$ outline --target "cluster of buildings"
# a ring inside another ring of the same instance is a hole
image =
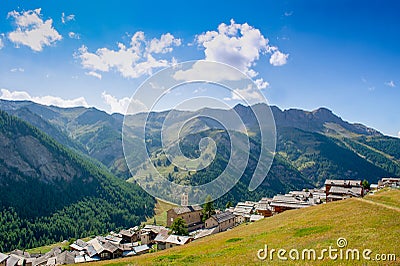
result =
[[[364,189],[361,180],[334,180],[326,179],[325,184],[326,202],[341,200],[348,198],[355,197],[363,197],[364,195]]]
[[[371,189],[377,187],[375,188],[379,189],[387,187],[396,188],[400,188],[400,177],[386,177],[388,178],[383,178],[377,182],[379,183],[374,185],[376,185],[377,186],[372,186],[371,184]]]
[[[364,189],[361,180],[333,180],[327,179],[324,188],[298,191],[292,191],[283,195],[277,195],[272,198],[263,198],[257,202],[248,201],[240,202],[234,207],[227,208],[223,211],[218,210],[203,222],[203,209],[199,206],[187,206],[188,196],[182,195],[182,206],[173,208],[167,211],[167,227],[154,225],[146,225],[142,228],[135,227],[121,231],[117,233],[112,232],[106,236],[98,236],[87,241],[79,239],[70,245],[68,251],[63,251],[59,248],[55,248],[44,254],[29,254],[23,251],[16,250],[7,255],[0,253],[0,266],[47,266],[79,263],[139,255],[150,252],[150,250],[162,250],[186,244],[200,238],[228,230],[244,222],[253,222],[282,212],[287,210],[304,208],[327,202],[341,200],[352,197],[364,197]],[[177,218],[183,219],[186,223],[189,234],[188,236],[173,235],[169,228]],[[400,187],[400,178],[383,178],[376,187]]]
[[[47,265],[56,265],[58,262],[58,265],[74,263],[74,257],[67,251],[62,252],[61,248],[55,248],[50,251],[44,254],[30,254],[27,252],[19,250],[14,250],[8,255],[0,253],[0,266],[26,266]]]

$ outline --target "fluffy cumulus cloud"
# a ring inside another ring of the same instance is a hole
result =
[[[258,101],[262,102],[264,98],[263,97],[260,91],[252,86],[253,85],[249,85],[245,88],[238,88],[233,90],[231,94],[231,97],[224,98],[224,100],[230,101],[231,100],[237,100],[242,101],[242,100],[254,102],[252,101]]]
[[[270,60],[270,64],[272,64],[274,66],[281,66],[286,64],[287,63],[288,55],[289,54],[285,54],[277,50],[271,55]]]
[[[264,89],[268,87],[269,85],[269,84],[266,80],[265,82],[262,78],[258,78],[260,79],[257,79],[254,81],[258,88],[260,89]]]
[[[253,68],[262,55],[271,54],[274,58],[273,62],[269,62],[275,66],[285,64],[289,54],[284,54],[278,50],[278,48],[269,44],[269,40],[262,35],[259,29],[249,25],[247,23],[241,24],[235,23],[235,21],[231,20],[229,25],[223,23],[219,25],[217,31],[208,31],[196,37],[196,41],[204,50],[206,60],[215,61],[226,63],[235,67],[242,71],[254,79],[258,74]],[[276,58],[278,55],[283,56],[286,60],[281,60],[281,64],[275,64]],[[261,87],[266,87],[267,84],[262,79],[257,82],[263,86]]]
[[[172,45],[173,46],[180,46],[181,44],[181,40],[176,38],[175,38],[172,34],[168,33],[167,34],[163,34],[160,39],[152,39],[148,47],[148,52],[151,53],[164,53],[162,54],[168,53],[173,51]]]
[[[0,36],[0,50],[4,47],[4,43],[2,38]]]
[[[81,60],[81,65],[90,71],[103,72],[107,72],[114,70],[120,73],[123,77],[130,78],[137,78],[143,75],[151,75],[154,69],[170,66],[174,64],[174,58],[170,60],[164,59],[156,59],[156,54],[164,54],[172,52],[174,46],[181,46],[181,40],[176,38],[169,33],[164,34],[158,39],[147,40],[143,32],[136,32],[131,39],[129,45],[118,43],[118,48],[114,50],[106,48],[99,48],[94,52],[90,52],[87,46],[82,46],[75,55],[75,57]]]
[[[6,89],[1,89],[0,92],[0,99],[9,100],[26,100],[49,106],[70,107],[82,106],[87,107],[89,106],[86,101],[84,97],[81,97],[69,100],[66,100],[59,97],[49,96],[45,96],[39,97],[31,96],[28,92],[22,91],[10,91]]]
[[[137,100],[126,97],[119,99],[116,98],[116,97],[105,92],[102,92],[102,97],[105,103],[109,106],[109,110],[106,110],[110,113],[132,114],[147,111],[147,109],[145,105],[139,101]]]
[[[29,47],[33,50],[38,52],[43,50],[44,46],[49,46],[62,39],[62,37],[53,26],[53,20],[49,19],[44,21],[41,17],[41,9],[37,9],[33,10],[25,11],[22,12],[12,11],[8,13],[8,18],[11,17],[15,19],[16,29],[8,34],[8,39],[12,42],[17,45],[24,45]]]
[[[124,114],[129,106],[130,100],[128,97],[125,97],[121,99],[117,99],[117,98],[105,92],[103,92],[102,95],[102,97],[104,101],[110,108],[109,112],[110,111],[112,113],[119,113]]]

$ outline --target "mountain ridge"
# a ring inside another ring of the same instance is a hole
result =
[[[17,248],[28,248],[75,237],[80,237],[94,234],[105,233],[112,229],[131,226],[145,220],[147,216],[152,215],[152,207],[155,203],[153,198],[146,194],[138,185],[126,183],[110,174],[106,168],[65,147],[35,127],[16,117],[0,111],[0,218],[0,251],[7,251]]]
[[[153,210],[145,209],[153,205],[155,201],[136,184],[126,184],[125,180],[132,179],[126,164],[122,146],[122,132],[123,116],[116,114],[111,115],[93,108],[64,108],[43,106],[30,102],[13,102],[0,100],[0,113],[4,121],[11,121],[13,126],[1,127],[1,135],[0,176],[3,192],[0,201],[3,207],[1,224],[22,228],[26,247],[45,244],[49,241],[57,241],[65,237],[82,237],[82,232],[97,233],[129,223],[137,223]],[[226,165],[229,155],[230,141],[222,125],[206,117],[221,117],[229,122],[235,122],[233,112],[237,111],[247,130],[240,130],[235,133],[250,139],[250,157],[243,175],[231,191],[215,201],[215,205],[222,208],[229,201],[233,203],[244,200],[257,200],[293,190],[321,186],[325,179],[366,179],[372,184],[382,177],[400,175],[400,139],[386,136],[375,130],[359,124],[350,124],[324,107],[313,111],[285,110],[272,106],[271,110],[275,117],[277,135],[275,157],[268,175],[257,189],[250,193],[248,186],[259,158],[261,146],[258,124],[250,107],[237,105],[234,110],[224,110],[204,109],[197,112],[177,111],[150,112],[146,126],[146,136],[141,135],[143,131],[142,124],[147,114],[136,114],[126,139],[132,145],[135,159],[132,174],[152,180],[144,168],[145,154],[139,153],[142,137],[145,137],[149,153],[155,167],[171,181],[184,184],[198,185],[216,178]],[[196,158],[200,153],[197,141],[205,137],[213,137],[224,153],[219,153],[211,165],[200,171],[187,171],[176,169],[162,154],[161,129],[166,117],[170,116],[172,123],[180,123],[194,115],[199,116],[189,122],[178,141],[184,151],[190,157]],[[10,235],[6,235],[8,245],[0,244],[2,250],[24,246]],[[92,221],[77,228],[71,226],[71,218],[80,221]],[[88,183],[82,183],[81,173],[90,173]],[[62,186],[67,180],[78,180],[70,186]],[[63,193],[67,196],[54,202],[54,198]],[[24,208],[28,210],[25,217],[20,213]],[[63,222],[68,221],[61,229],[56,226]],[[98,206],[102,206],[103,213],[97,213]],[[1,231],[6,232],[12,230],[7,227]],[[126,200],[138,202],[133,205]],[[81,194],[75,188],[83,189]],[[25,199],[19,195],[29,195]],[[264,108],[256,105],[252,108]],[[32,193],[33,189],[40,193]]]

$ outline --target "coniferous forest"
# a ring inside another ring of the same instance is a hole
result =
[[[149,195],[133,181],[126,165],[121,141],[123,116],[119,115],[110,115],[94,108],[63,108],[41,105],[29,102],[0,101],[0,118],[0,202],[1,206],[0,241],[0,253],[17,248],[29,248],[72,238],[84,237],[138,225],[153,213],[155,199]],[[228,201],[233,204],[245,200],[258,200],[262,197],[270,197],[276,194],[304,188],[321,187],[325,179],[365,179],[372,183],[383,177],[400,175],[399,139],[386,136],[362,125],[348,123],[324,108],[311,112],[299,110],[281,110],[276,107],[271,107],[276,122],[276,152],[271,168],[263,183],[256,190],[249,192],[248,185],[259,159],[260,145],[257,122],[249,107],[237,105],[233,110],[225,110],[227,118],[230,112],[236,111],[244,122],[250,134],[250,156],[243,174],[237,184],[227,193],[215,201],[216,207],[223,208]],[[188,124],[189,130],[179,138],[182,153],[189,158],[197,158],[201,153],[198,143],[204,136],[215,140],[218,152],[210,165],[199,171],[186,171],[171,163],[163,153],[160,130],[169,111],[150,113],[146,126],[146,141],[153,165],[169,180],[181,184],[201,185],[214,179],[223,172],[229,160],[231,143],[227,132],[207,119],[195,119]],[[133,174],[144,176],[148,181],[153,179],[144,162],[146,156],[137,149],[132,149]],[[131,141],[134,147],[141,144],[134,132],[140,132],[140,128],[132,128]],[[174,119],[185,120],[189,114],[180,111]],[[207,109],[210,115],[221,110]],[[138,114],[135,118],[140,121],[146,116]]]
[[[101,165],[61,145],[34,127],[17,118],[0,111],[0,136],[1,140],[0,171],[0,200],[2,207],[0,218],[0,251],[5,252],[16,248],[25,249],[52,243],[73,238],[85,237],[97,234],[103,234],[115,229],[137,225],[147,217],[152,215],[155,200],[146,193],[138,186],[119,179],[113,176]]]

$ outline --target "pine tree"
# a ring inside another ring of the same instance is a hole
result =
[[[182,218],[178,217],[179,218],[176,218],[171,226],[171,231],[173,234],[180,235],[185,236],[183,235],[188,235],[188,233],[187,226],[185,222]]]
[[[211,215],[215,214],[215,210],[212,199],[210,195],[209,194],[206,198],[205,203],[203,206],[203,221],[207,220]]]

